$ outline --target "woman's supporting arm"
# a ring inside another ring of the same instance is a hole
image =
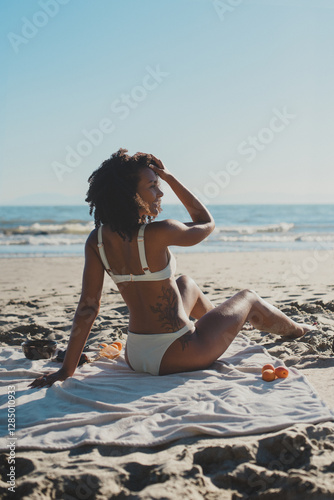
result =
[[[74,318],[69,341],[62,367],[63,372],[69,377],[73,375],[78,364],[83,350],[94,322],[98,314],[100,305],[95,299],[81,296]]]
[[[83,273],[82,291],[78,306],[74,317],[69,341],[62,367],[56,372],[47,374],[38,378],[29,385],[32,387],[42,387],[46,385],[50,386],[57,380],[64,380],[73,375],[80,359],[81,354],[99,310],[104,278],[104,269],[96,251],[96,236],[93,231],[88,238],[85,247],[85,265]]]

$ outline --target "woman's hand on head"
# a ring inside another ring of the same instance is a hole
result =
[[[41,388],[46,386],[51,387],[55,381],[62,381],[66,380],[69,376],[61,367],[58,371],[50,373],[47,373],[37,378],[27,386],[30,388]]]
[[[166,181],[170,178],[172,174],[170,172],[165,166],[162,161],[151,154],[152,162],[150,166],[154,171],[162,180]]]
[[[150,167],[162,180],[167,181],[172,174],[171,173],[164,165],[163,162],[152,154],[143,153],[138,151],[137,155],[143,155],[149,158],[151,162]]]

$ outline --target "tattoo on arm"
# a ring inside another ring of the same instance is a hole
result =
[[[153,313],[159,314],[159,319],[164,327],[168,329],[172,332],[180,329],[180,321],[178,313],[178,303],[176,291],[171,288],[162,286],[162,294],[158,296],[159,302],[156,303],[156,306],[150,306]]]

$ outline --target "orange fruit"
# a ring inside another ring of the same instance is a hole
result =
[[[280,366],[275,369],[275,373],[278,378],[287,378],[289,374],[289,370],[284,366]]]
[[[273,365],[271,364],[265,364],[262,368],[262,372],[269,369],[270,370],[275,371],[275,369]]]
[[[120,351],[116,347],[112,345],[109,345],[100,350],[100,355],[109,359],[113,359],[119,356],[120,355]]]
[[[98,346],[101,347],[107,347],[107,344],[106,343],[102,343]]]
[[[113,342],[111,345],[116,348],[120,351],[121,351],[123,346],[122,343],[117,341],[118,342]]]
[[[274,370],[267,369],[262,372],[262,379],[269,382],[275,380],[276,377],[275,372]]]

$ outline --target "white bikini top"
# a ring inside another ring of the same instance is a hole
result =
[[[104,246],[102,239],[102,226],[99,226],[98,231],[98,247],[101,259],[106,271],[116,284],[121,282],[138,281],[158,281],[167,279],[174,275],[176,268],[176,259],[168,248],[169,257],[169,261],[166,267],[162,270],[155,272],[151,272],[149,269],[146,258],[144,242],[144,233],[146,224],[142,224],[139,229],[137,239],[140,261],[144,274],[137,275],[131,274],[123,274],[117,275],[113,274],[105,253]]]

